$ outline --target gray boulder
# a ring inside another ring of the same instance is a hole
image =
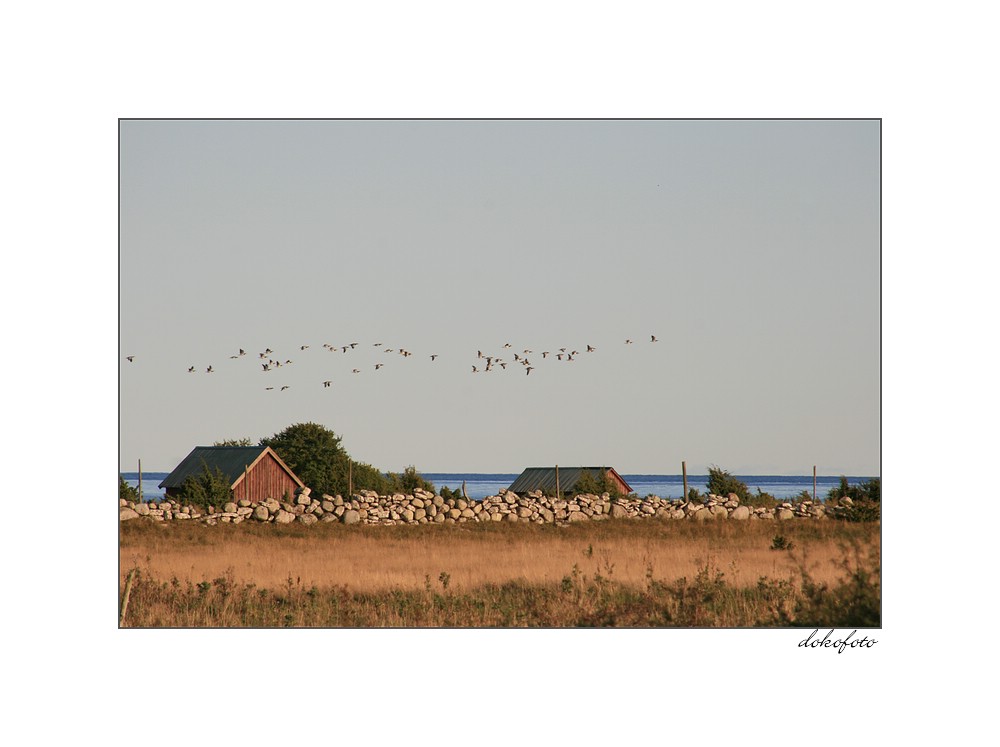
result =
[[[267,521],[269,517],[269,513],[267,509],[264,505],[258,505],[253,511],[252,515],[255,520],[262,521]]]
[[[739,506],[732,511],[730,518],[736,520],[747,520],[750,518],[751,514],[749,507],[745,506]]]
[[[124,521],[137,518],[141,515],[134,510],[127,507],[122,506],[120,509],[120,521]]]
[[[359,523],[361,519],[359,511],[351,509],[352,510],[346,510],[342,516],[342,520],[344,524],[355,524]]]

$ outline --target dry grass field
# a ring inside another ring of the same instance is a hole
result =
[[[135,568],[144,584],[132,600],[132,624],[185,626],[290,625],[463,625],[684,624],[684,598],[690,604],[706,597],[705,588],[691,596],[692,583],[745,600],[724,614],[707,608],[703,624],[752,625],[792,613],[805,591],[843,586],[852,568],[878,572],[880,549],[880,524],[826,521],[678,522],[648,521],[599,521],[565,526],[476,524],[404,526],[282,525],[239,524],[208,527],[193,523],[132,521],[120,525],[120,589],[124,589],[126,575]],[[184,607],[188,614],[173,615],[170,605]],[[234,589],[245,596],[243,604],[234,603]],[[539,609],[521,616],[518,605]],[[516,589],[519,599],[499,599]],[[273,603],[274,592],[284,601]]]

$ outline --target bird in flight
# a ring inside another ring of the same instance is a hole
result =
[[[269,365],[265,363],[266,364],[262,364],[262,367],[264,371],[268,371],[271,370]]]
[[[626,339],[625,342],[625,344],[632,344],[632,340],[630,339]]]
[[[195,372],[195,368],[196,367],[193,366],[189,367],[188,372]]]
[[[323,386],[326,388],[329,388],[332,382],[328,380],[323,382]]]
[[[243,349],[239,349],[239,351],[238,355],[240,356],[244,356],[245,354],[245,350]]]
[[[300,350],[304,350],[309,348],[311,346],[307,345],[302,345],[301,347],[300,345]]]
[[[472,368],[472,373],[474,373],[478,372],[478,371],[477,367],[473,365]]]
[[[549,351],[543,351],[542,353],[543,359],[545,359],[549,353]]]
[[[526,375],[530,375],[531,370],[534,370],[533,367],[529,366],[527,367],[526,368]]]
[[[133,355],[131,355],[126,357],[127,359],[130,363],[133,362],[135,356]]]
[[[430,355],[431,360],[434,361],[438,356],[437,354],[434,354]]]
[[[289,388],[289,385],[286,385],[282,386],[280,391],[283,391]]]
[[[499,364],[504,371],[506,368],[507,363],[505,362],[500,362]]]
[[[510,348],[511,346],[512,345],[508,342],[509,343],[505,343],[503,347],[506,348]]]
[[[234,355],[230,356],[230,359],[238,359],[239,356],[237,355]]]
[[[656,335],[651,335],[651,342],[656,342],[659,340],[654,336]]]
[[[272,386],[270,386],[265,388],[267,390],[272,390],[275,388]]]
[[[380,369],[380,368],[384,366],[384,364],[380,363],[378,363],[374,365],[376,371]]]
[[[587,352],[594,352],[595,350],[596,349],[592,346],[588,344],[587,347]]]
[[[360,370],[355,368],[351,371],[356,374],[361,372],[360,371]]]
[[[206,372],[208,373],[212,373],[213,371],[213,369],[211,365],[209,367],[208,365]]]

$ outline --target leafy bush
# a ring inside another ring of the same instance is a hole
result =
[[[874,478],[853,486],[849,485],[846,476],[840,475],[839,486],[831,489],[828,493],[827,502],[837,506],[844,498],[850,498],[855,502],[880,503],[880,478]]]
[[[222,441],[213,442],[215,447],[248,447],[254,445],[250,438],[245,437],[241,439],[226,439]]]
[[[595,475],[595,474],[588,470],[583,470],[579,478],[573,487],[572,491],[563,491],[567,493],[600,495],[606,492],[613,497],[620,495],[621,493],[617,484],[606,471],[602,471]]]
[[[140,498],[139,490],[135,487],[128,485],[121,475],[119,477],[119,495],[120,499],[124,499],[133,502],[138,502]]]
[[[840,564],[846,575],[835,587],[817,583],[803,569],[802,574],[802,596],[796,603],[790,624],[797,626],[812,627],[879,627],[881,623],[881,586],[880,563],[874,552],[870,551],[863,558],[859,548],[855,547],[854,563],[846,556]]]
[[[423,478],[413,465],[409,465],[402,474],[390,473],[386,473],[387,488],[386,492],[392,492],[411,493],[418,488],[432,493],[436,492],[433,484]]]
[[[754,507],[775,508],[779,502],[776,497],[771,494],[764,492],[757,488],[757,494],[748,496],[745,500],[741,500],[742,504]]]
[[[706,486],[709,492],[724,497],[730,493],[734,493],[738,495],[741,503],[746,503],[750,500],[751,496],[748,486],[743,482],[737,479],[727,471],[717,466],[713,465],[709,469],[709,479]]]
[[[840,485],[829,491],[826,502],[830,505],[838,508],[831,515],[836,518],[852,522],[879,521],[881,517],[880,490],[880,478],[874,478],[854,486],[849,485],[846,476],[840,476]],[[850,503],[844,502],[846,498],[850,498]]]
[[[178,498],[183,503],[189,503],[204,508],[210,507],[221,508],[227,503],[232,501],[232,493],[229,480],[218,468],[209,468],[203,459],[202,466],[202,471],[198,476],[192,475],[185,479],[178,491]]]

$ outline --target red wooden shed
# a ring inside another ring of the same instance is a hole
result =
[[[218,469],[229,482],[234,501],[246,499],[253,503],[259,503],[268,499],[287,500],[304,484],[270,447],[259,446],[249,447],[202,447],[194,449],[159,485],[165,492],[166,498],[175,498],[187,477],[200,476],[206,466],[210,471]]]

